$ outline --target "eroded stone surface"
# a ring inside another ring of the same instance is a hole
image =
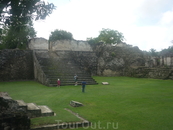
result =
[[[75,101],[71,100],[73,101],[70,101],[70,105],[74,107],[78,107],[83,106],[83,104],[79,102]]]

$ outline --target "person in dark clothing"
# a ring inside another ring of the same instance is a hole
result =
[[[84,81],[82,81],[82,92],[85,92],[86,82]]]

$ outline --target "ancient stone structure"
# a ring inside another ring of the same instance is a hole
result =
[[[20,108],[18,104],[17,105],[17,101],[11,99],[11,97],[7,94],[9,93],[4,92],[0,92],[0,130],[29,130],[30,128],[30,119],[29,119],[27,114],[25,110]]]
[[[148,56],[137,47],[133,47],[124,43],[112,46],[113,45],[98,44],[92,47],[85,41],[81,41],[71,40],[73,41],[65,40],[61,40],[51,43],[48,42],[48,40],[41,38],[32,39],[28,45],[29,50],[16,50],[18,49],[10,50],[4,50],[0,51],[0,81],[37,79],[36,80],[46,85],[50,84],[50,82],[55,83],[57,76],[62,76],[63,72],[58,73],[62,75],[54,75],[54,78],[51,82],[48,76],[53,78],[53,76],[50,72],[55,70],[50,69],[53,68],[58,69],[57,65],[53,63],[59,64],[59,68],[64,68],[64,71],[66,71],[65,66],[72,68],[79,67],[75,69],[79,69],[83,70],[91,75],[110,76],[121,76],[142,77],[167,79],[168,78],[173,79],[172,69],[173,63],[173,57],[169,56],[153,57]],[[64,82],[72,82],[73,79],[64,79]],[[49,65],[45,63],[42,66],[43,61],[49,63]],[[36,53],[39,54],[36,59]],[[49,74],[46,76],[47,71]],[[47,70],[45,73],[44,70]],[[74,71],[71,73],[75,73]]]
[[[88,73],[91,71],[88,71],[88,64],[82,65],[76,62],[76,61],[78,58],[76,56],[77,54],[71,51],[62,51],[58,50],[60,51],[47,52],[49,51],[38,51],[34,53],[34,71],[35,79],[43,84],[47,85],[48,86],[57,86],[57,82],[56,82],[58,78],[61,80],[61,84],[62,86],[67,85],[74,85],[74,75],[77,74],[79,78],[78,81],[80,83],[83,81],[81,80],[86,80],[88,85],[91,84],[97,84],[95,80],[91,77],[91,73]],[[88,56],[88,57],[92,59],[92,58]],[[96,72],[96,70],[92,72]]]
[[[78,107],[83,106],[83,104],[79,102],[71,100],[70,103],[70,105],[74,107]]]
[[[80,83],[83,79],[87,80],[87,84],[97,84],[95,80],[90,75],[111,76],[125,76],[143,78],[171,79],[173,79],[173,56],[150,57],[146,55],[137,47],[133,47],[129,45],[123,43],[116,46],[101,44],[91,47],[87,42],[83,41],[76,41],[74,40],[70,41],[66,40],[62,41],[57,41],[53,43],[49,43],[46,39],[41,38],[37,38],[31,40],[28,46],[30,50],[20,50],[16,49],[12,50],[0,50],[0,81],[19,80],[32,80],[34,79],[45,85],[50,86],[56,86],[56,82],[57,78],[61,79],[63,85],[72,85],[74,81],[73,77],[76,72],[80,78],[79,79]],[[19,109],[19,105],[16,101],[12,100],[6,93],[2,94],[1,92],[0,97],[0,129],[23,129],[27,130],[30,126],[30,121],[27,116],[25,109]],[[38,110],[34,110],[34,113],[37,113],[36,116],[49,116],[55,114],[51,111],[48,113],[43,112],[48,108],[45,106],[38,107],[32,103],[28,103]],[[70,103],[75,106],[81,105],[80,103],[73,101]],[[80,126],[86,123],[87,127],[89,122],[81,122],[75,125]],[[59,127],[60,128],[64,126],[56,126],[51,126],[52,129]],[[20,106],[20,107],[27,107],[25,106]]]
[[[28,48],[32,50],[49,50],[49,43],[47,39],[41,38],[33,38],[33,40],[32,38],[28,44]]]
[[[109,76],[126,76],[129,70],[129,68],[139,66],[145,66],[145,58],[142,52],[136,47],[122,46],[124,47],[118,46],[114,46],[102,44],[99,44],[95,49],[96,54],[98,58],[98,68],[97,73],[98,75]]]
[[[121,76],[138,77],[166,79],[173,79],[173,72],[172,68],[173,64],[173,58],[171,57],[152,57],[147,55],[143,52],[137,47],[133,47],[129,45],[125,45],[125,44],[115,46],[102,44],[100,44],[96,46],[95,45],[94,50],[98,59],[97,71],[97,75],[106,76]]]
[[[72,53],[71,51],[71,55],[76,64],[77,64],[81,67],[80,68],[86,71],[90,74],[93,75],[97,75],[97,63],[98,65],[97,60],[98,59],[95,53],[96,52],[91,51],[93,52],[87,51],[73,51]]]
[[[34,79],[33,58],[33,51],[31,50],[21,50],[15,49],[13,50],[1,50],[0,53],[0,81],[18,80],[32,80]]]
[[[70,40],[58,40],[55,42],[50,42],[50,50],[53,51],[61,50],[68,51],[93,51],[90,45],[85,41]]]

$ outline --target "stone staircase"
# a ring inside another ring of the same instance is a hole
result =
[[[79,65],[74,62],[73,58],[70,57],[70,53],[68,52],[64,54],[59,54],[52,52],[44,52],[48,54],[43,54],[43,52],[42,53],[36,53],[36,57],[43,71],[46,76],[46,77],[49,82],[49,86],[56,86],[57,84],[56,82],[58,78],[61,80],[61,86],[68,85],[74,85],[74,75],[77,74],[78,76],[78,81],[79,85],[84,79],[87,83],[87,85],[96,84],[98,84],[97,83],[86,70]]]
[[[19,106],[19,108],[21,108],[27,112],[29,114],[30,118],[40,117],[47,116],[54,116],[55,114],[48,106],[44,105],[37,105],[34,103],[26,103],[22,100],[16,100]]]

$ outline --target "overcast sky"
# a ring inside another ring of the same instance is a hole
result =
[[[126,40],[124,41],[128,44],[139,47],[139,49],[148,51],[153,48],[159,51],[173,45],[171,42],[173,39],[173,0],[45,0],[50,3],[54,3],[57,7],[55,11],[43,21],[34,22],[34,27],[37,32],[37,37],[42,37],[48,39],[51,31],[53,31],[56,29],[61,29],[72,33],[74,39],[79,40],[85,40],[89,37],[97,37],[102,28],[107,28],[111,29],[116,30],[123,33]]]

